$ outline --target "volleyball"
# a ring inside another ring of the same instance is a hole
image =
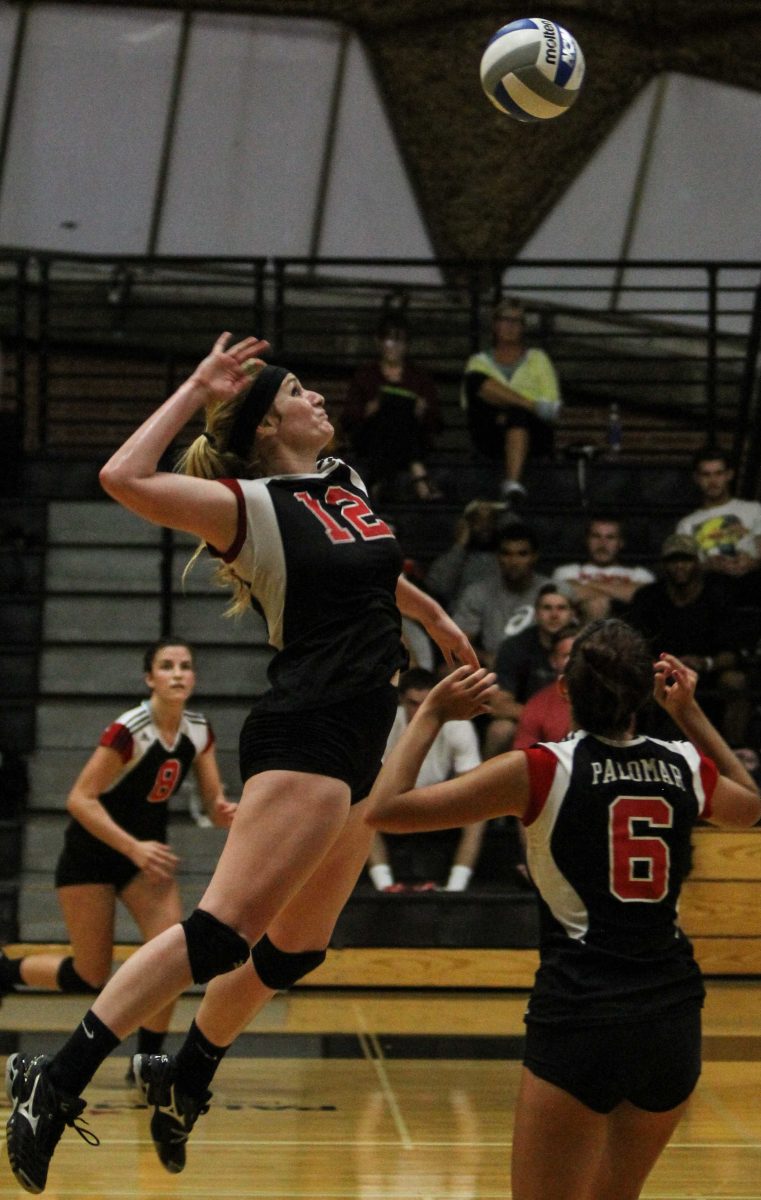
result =
[[[481,82],[488,99],[501,111],[522,122],[532,122],[558,117],[576,101],[585,71],[584,56],[573,35],[561,26],[545,18],[535,17],[516,20],[502,27],[492,36],[482,56],[480,67]]]

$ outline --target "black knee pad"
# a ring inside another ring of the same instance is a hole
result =
[[[251,954],[254,967],[261,981],[268,987],[274,990],[283,990],[289,988],[301,978],[318,967],[326,958],[326,950],[291,953],[285,952],[276,947],[265,934],[253,948]]]
[[[235,930],[204,910],[197,908],[181,924],[186,937],[187,949],[193,981],[200,984],[207,982],[216,976],[234,970],[247,960],[250,946]]]
[[[62,961],[57,972],[56,979],[58,986],[62,992],[76,994],[99,994],[100,988],[90,984],[79,975],[73,964],[74,960],[71,955]]]

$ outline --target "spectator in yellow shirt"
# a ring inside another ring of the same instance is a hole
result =
[[[487,458],[499,462],[503,473],[501,492],[503,499],[512,503],[525,498],[526,490],[522,482],[523,472],[529,453],[540,456],[550,454],[553,441],[553,426],[559,417],[561,402],[558,380],[551,360],[543,350],[525,346],[525,315],[522,302],[507,298],[498,304],[493,315],[493,343],[491,349],[474,354],[467,360],[462,383],[461,402],[467,412],[470,434],[475,450]]]

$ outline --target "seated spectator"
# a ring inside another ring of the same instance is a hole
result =
[[[474,724],[468,720],[454,720],[444,724],[422,764],[415,785],[420,787],[444,781],[470,770],[482,761]],[[400,706],[387,741],[386,753],[390,753],[409,722],[437,681],[433,673],[420,669],[412,669],[402,674],[399,685]],[[446,891],[464,891],[469,884],[481,847],[485,822],[479,822],[463,828],[445,886]],[[389,841],[383,834],[376,833],[368,861],[370,877],[377,890],[391,892],[408,891],[406,884],[395,881]],[[430,842],[432,835],[403,835],[404,843]],[[415,890],[432,890],[437,885],[427,880]]]
[[[466,409],[471,439],[475,450],[488,461],[496,463],[502,475],[500,490],[504,499],[511,502],[525,498],[526,490],[522,480],[528,454],[547,457],[553,449],[553,426],[559,416],[561,405],[559,386],[555,370],[547,354],[542,350],[525,346],[525,313],[522,303],[515,299],[504,299],[494,310],[492,325],[493,348],[472,355],[465,364],[461,397],[462,406]]]
[[[551,658],[553,635],[571,621],[574,615],[570,600],[550,581],[540,588],[536,597],[532,623],[520,631],[506,636],[501,642],[495,657],[494,669],[497,677],[498,692],[490,704],[491,719],[484,735],[484,757],[489,758],[510,748],[524,706],[531,696],[556,679],[557,673]]]
[[[697,543],[702,563],[708,571],[727,577],[733,581],[732,589],[739,603],[757,606],[761,604],[761,503],[755,500],[742,500],[732,495],[734,471],[726,454],[719,449],[707,447],[693,459],[693,478],[702,496],[702,504],[678,522],[675,532],[693,537]]]
[[[465,589],[453,611],[453,618],[474,645],[483,664],[491,667],[499,645],[506,635],[519,632],[534,620],[534,602],[538,592],[550,580],[535,569],[538,558],[537,540],[533,531],[523,523],[515,522],[505,527],[501,535],[496,557],[499,570],[499,579],[496,585],[490,580],[483,580],[471,584]]]
[[[407,361],[407,329],[402,315],[388,314],[382,318],[377,335],[378,357],[376,361],[360,367],[350,382],[342,415],[342,425],[374,501],[383,502],[395,497],[399,475],[405,472],[411,481],[413,492],[417,499],[428,501],[441,498],[440,491],[428,475],[425,461],[438,427],[438,398],[436,386],[428,374]]]
[[[553,573],[553,581],[570,595],[582,617],[586,620],[622,615],[638,588],[654,581],[654,575],[644,567],[621,564],[619,557],[624,545],[621,523],[618,519],[596,516],[587,523],[585,539],[587,551],[587,561],[583,563],[572,563],[559,566]]]
[[[563,740],[570,731],[572,714],[566,692],[560,685],[560,677],[564,671],[576,636],[581,628],[576,622],[570,622],[552,634],[550,641],[550,662],[557,678],[540,689],[529,698],[521,711],[512,745],[515,750],[526,749],[538,742]]]
[[[697,541],[685,534],[675,533],[666,538],[661,549],[662,579],[643,587],[635,594],[626,619],[648,639],[655,658],[666,648],[699,674],[697,694],[706,710],[712,709],[709,691],[716,690],[723,708],[722,723],[724,735],[730,744],[743,745],[751,708],[747,675],[739,668],[740,658],[732,607],[725,580],[716,574],[707,573],[702,566]],[[671,726],[660,720],[656,728],[647,728],[654,735],[673,736]]]
[[[425,587],[450,613],[456,609],[463,591],[472,583],[483,582],[499,587],[500,572],[496,553],[500,534],[500,520],[504,513],[504,506],[483,499],[474,499],[468,503],[455,524],[453,544],[433,560],[425,577]]]

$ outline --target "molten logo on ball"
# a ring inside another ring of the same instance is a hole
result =
[[[491,38],[483,54],[480,67],[481,83],[488,98],[499,110],[524,123],[553,118],[565,112],[576,100],[584,76],[585,66],[583,54],[574,37],[564,28],[545,18],[523,18],[502,27]]]

